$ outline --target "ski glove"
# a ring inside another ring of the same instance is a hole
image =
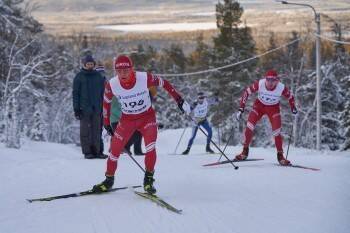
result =
[[[236,120],[239,121],[240,121],[242,113],[244,112],[244,108],[239,108],[237,113],[235,115]]]
[[[82,113],[81,110],[74,110],[74,115],[77,120],[81,120]]]
[[[104,125],[105,130],[107,131],[108,135],[113,136],[114,136],[114,132],[112,127],[110,126],[112,125]]]
[[[191,112],[191,108],[189,103],[181,98],[178,102],[178,106],[182,113],[186,113],[184,114],[189,115]]]
[[[299,111],[295,108],[297,107],[292,107],[291,110],[294,115],[296,115],[298,112]]]

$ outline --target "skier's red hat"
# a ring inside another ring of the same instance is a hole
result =
[[[125,69],[132,68],[133,66],[132,60],[127,56],[125,55],[120,55],[115,61],[114,66],[115,70],[121,69]]]
[[[274,70],[268,70],[265,74],[265,78],[274,79],[278,79],[278,75],[276,71]]]

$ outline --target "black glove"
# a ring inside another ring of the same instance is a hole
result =
[[[240,121],[242,113],[244,112],[244,108],[239,108],[237,113],[234,114],[234,118],[235,117],[237,121]]]
[[[181,100],[180,98],[177,102],[178,106],[182,113],[186,113],[188,116],[191,112],[191,108],[189,104],[185,100],[181,98]]]
[[[77,120],[81,120],[82,115],[82,111],[80,110],[74,110],[74,115]]]
[[[107,131],[108,135],[113,136],[114,136],[114,132],[112,127],[110,126],[112,125],[104,125],[105,130]]]
[[[299,112],[298,111],[296,107],[292,107],[291,110],[294,115],[295,115]]]

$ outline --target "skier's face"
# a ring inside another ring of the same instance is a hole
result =
[[[269,90],[273,90],[277,85],[279,81],[277,80],[279,79],[271,78],[266,78],[266,88]]]
[[[116,70],[118,77],[121,82],[128,82],[130,80],[132,71],[130,68],[126,68],[124,69],[118,69]]]
[[[85,65],[85,69],[88,70],[93,70],[95,66],[96,65],[92,62],[87,62]]]
[[[199,97],[198,100],[198,101],[201,105],[204,101],[204,97]]]

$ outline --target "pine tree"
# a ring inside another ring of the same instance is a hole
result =
[[[241,17],[243,13],[243,9],[240,5],[238,1],[226,0],[222,3],[219,1],[216,5],[216,20],[219,33],[214,39],[213,60],[211,66],[218,67],[231,64],[255,56],[255,42],[252,37],[250,28],[245,25],[242,27]],[[231,129],[232,121],[231,115],[238,109],[239,98],[245,87],[253,81],[254,77],[253,71],[257,61],[253,61],[242,65],[226,68],[226,69],[211,73],[209,77],[211,86],[214,93],[219,93],[220,105],[214,108],[215,113],[212,117],[212,121],[215,127],[216,126],[222,125],[224,134],[228,134]],[[234,133],[239,134],[236,130]]]
[[[187,59],[180,44],[171,44],[170,48],[163,50],[160,56],[159,66],[161,73],[173,74],[182,73],[186,72],[187,63]],[[159,116],[160,122],[164,124],[166,128],[174,128],[183,127],[187,125],[187,121],[184,121],[182,115],[179,111],[177,106],[171,98],[163,97],[169,94],[160,89],[156,103],[156,107],[161,109]],[[187,85],[188,81],[187,77],[165,77],[180,93],[186,94],[191,92],[190,85]],[[184,97],[186,99],[187,96],[185,94]]]

